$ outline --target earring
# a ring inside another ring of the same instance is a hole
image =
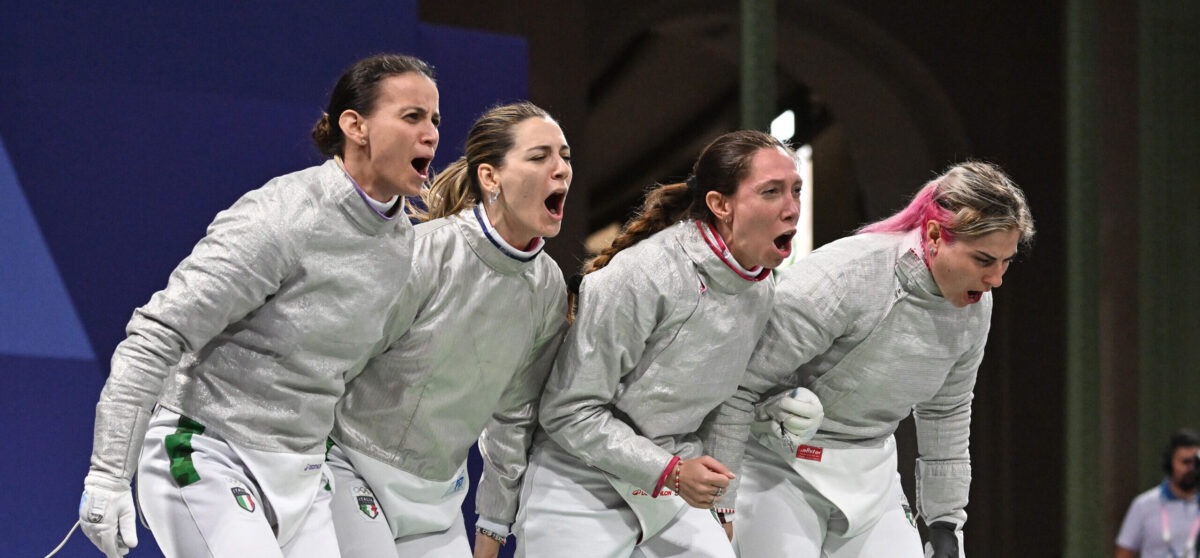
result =
[[[500,195],[500,190],[498,189],[491,192],[488,199],[488,203],[495,203],[498,199]]]
[[[365,146],[367,144],[367,140],[366,138],[362,138],[361,140],[360,138],[360,144]]]
[[[928,253],[930,258],[934,257],[937,253],[937,247],[935,246],[930,246],[928,249]]]

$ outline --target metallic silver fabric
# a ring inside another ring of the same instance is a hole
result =
[[[172,273],[166,286],[135,312],[127,327],[127,338],[114,350],[109,377],[98,402],[92,468],[129,480],[133,473],[150,409],[155,402],[194,419],[227,440],[254,450],[319,454],[333,422],[333,409],[344,388],[344,373],[362,366],[382,337],[388,308],[393,306],[410,270],[413,228],[403,216],[389,220],[375,211],[334,160],[319,166],[282,176],[247,194],[215,218],[204,237]]]
[[[979,303],[958,309],[944,299],[920,255],[919,233],[903,234],[862,234],[834,241],[779,273],[775,308],[749,366],[743,387],[714,418],[713,435],[706,439],[718,459],[736,449],[749,427],[758,396],[802,385],[817,393],[824,406],[825,418],[811,445],[834,448],[879,447],[909,413],[914,412],[919,444],[917,471],[919,510],[928,522],[943,520],[963,524],[971,473],[968,444],[973,389],[989,331],[992,306],[991,294],[986,292]],[[722,503],[733,503],[730,495]]]
[[[696,433],[706,415],[737,390],[754,345],[762,331],[772,302],[773,286],[771,279],[755,282],[738,277],[705,243],[694,221],[682,221],[618,253],[605,268],[584,276],[575,323],[568,333],[551,374],[541,405],[541,422],[550,439],[586,463],[651,492],[674,454],[685,460],[702,455],[701,441]]]
[[[388,325],[391,345],[350,382],[337,410],[334,441],[415,476],[435,481],[451,479],[465,459],[471,446],[478,439],[484,460],[484,472],[477,495],[478,514],[500,524],[509,524],[515,516],[519,489],[536,423],[537,403],[566,325],[566,288],[560,269],[547,254],[541,253],[526,263],[505,255],[486,238],[474,214],[470,211],[418,225],[412,276]],[[367,478],[368,483],[381,488],[388,483]]]

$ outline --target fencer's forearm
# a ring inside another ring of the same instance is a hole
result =
[[[961,526],[966,522],[967,516],[965,509],[967,503],[972,476],[969,458],[950,460],[934,461],[919,456],[916,463],[917,503],[919,512],[928,522],[945,521]]]
[[[566,327],[566,299],[564,290],[556,295],[548,306],[546,322],[526,362],[511,379],[499,403],[497,411],[489,422],[479,440],[479,448],[483,457],[484,466],[476,501],[477,510],[480,515],[510,524],[515,517],[521,483],[528,466],[528,460],[534,432],[537,426],[537,412],[541,395]]]
[[[729,468],[735,475],[722,495],[715,504],[717,508],[733,510],[739,484],[745,448],[750,432],[754,410],[754,403],[758,398],[758,394],[742,386],[737,392],[710,414],[702,425],[699,434],[704,446],[704,452]]]
[[[982,341],[980,346],[952,369],[939,393],[928,402],[917,405],[913,413],[918,439],[917,478],[917,503],[919,512],[928,522],[945,521],[961,526],[966,520],[965,510],[972,476],[969,449],[969,440],[973,393],[978,366],[982,358]]]
[[[130,480],[134,474],[143,436],[148,426],[149,413],[161,392],[170,367],[177,363],[187,347],[184,338],[162,322],[148,318],[138,308],[127,329],[129,336],[117,346],[112,358],[110,372],[96,407],[91,469],[118,478]]]
[[[512,395],[502,399],[503,408],[494,414],[479,439],[479,447],[484,466],[476,499],[476,506],[479,514],[510,525],[515,517],[521,483],[528,466],[528,455],[537,421],[538,397],[544,385],[546,371],[553,356],[552,350],[549,355],[542,354],[527,373],[515,375],[509,389]]]
[[[920,514],[929,521],[947,521],[961,526],[966,520],[966,507],[972,475],[967,441],[969,437],[970,403],[968,399],[956,413],[944,416],[939,420],[931,420],[927,417],[917,418],[919,445],[925,446],[917,459],[917,503]]]
[[[527,449],[532,437],[530,428],[519,426],[514,426],[520,431],[502,434],[508,427],[503,423],[493,420],[479,438],[479,448],[483,464],[483,468],[476,496],[476,512],[503,525],[511,525],[515,517],[521,482],[527,469]]]
[[[617,378],[605,375],[590,382],[582,378],[554,380],[565,360],[561,353],[542,399],[539,412],[541,425],[553,441],[588,465],[602,470],[648,491],[653,490],[666,464],[673,456],[650,440],[640,435],[613,414],[608,404],[617,388]]]
[[[539,411],[541,424],[552,440],[589,465],[603,470],[648,491],[653,489],[664,467],[672,455],[613,415],[611,406],[623,377],[637,366],[660,319],[659,309],[670,305],[669,287],[658,286],[641,267],[612,262],[606,269],[586,275],[581,286],[576,321],[566,335],[547,383]]]
[[[598,468],[649,492],[655,488],[667,464],[674,456],[647,438],[640,435],[605,408],[592,406],[586,407],[570,406],[575,410],[566,420],[556,423],[554,432],[547,431],[555,442],[590,466]]]

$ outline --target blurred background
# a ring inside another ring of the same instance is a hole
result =
[[[769,129],[805,148],[807,241],[817,247],[903,206],[912,192],[951,163],[972,157],[998,163],[1026,190],[1038,227],[1036,246],[1009,270],[996,301],[988,350],[976,389],[971,446],[974,471],[966,539],[971,556],[1091,557],[1111,554],[1117,527],[1132,497],[1158,481],[1159,449],[1171,430],[1200,423],[1200,297],[1191,282],[1200,272],[1200,4],[1194,0],[1070,0],[1063,2],[708,0],[549,0],[208,2],[198,5],[154,5],[118,0],[102,3],[5,4],[0,24],[0,390],[0,437],[9,445],[0,470],[8,496],[0,507],[0,555],[40,557],[56,545],[73,521],[90,448],[94,405],[129,314],[158,290],[219,210],[272,177],[321,162],[308,137],[337,76],[354,60],[383,50],[416,54],[437,66],[444,125],[435,167],[457,158],[469,123],[492,104],[528,97],[558,117],[573,147],[575,173],[562,233],[546,247],[568,276],[610,237],[653,184],[684,179],[701,147],[722,132],[745,127]],[[909,497],[915,444],[908,423],[898,433]],[[78,533],[61,556],[99,556]],[[148,532],[133,556],[158,556]]]

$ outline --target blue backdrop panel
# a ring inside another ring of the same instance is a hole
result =
[[[0,247],[0,354],[36,356],[54,356],[92,360],[93,352],[77,315],[24,196],[1,137],[0,139],[0,239],[6,239]]]
[[[255,98],[143,88],[136,95],[122,83],[91,86],[87,96],[75,97],[55,88],[32,88],[20,100],[24,107],[41,103],[58,108],[42,115],[24,113],[13,119],[24,141],[12,142],[10,152],[20,172],[21,180],[100,358],[105,360],[124,335],[124,326],[134,309],[165,285],[167,276],[203,234],[215,214],[245,192],[258,187],[273,176],[318,162],[315,150],[302,143],[317,110],[297,104],[273,103]],[[48,154],[45,147],[58,145]]]
[[[498,104],[526,99],[528,78],[527,64],[528,54],[526,41],[515,37],[479,32],[444,26],[422,24],[419,29],[420,55],[436,67],[443,118],[438,159],[440,168],[444,168],[462,154],[463,143],[471,125],[486,109]],[[470,107],[466,112],[451,111],[446,107]]]
[[[22,357],[0,355],[0,388],[4,394],[4,405],[0,406],[0,435],[5,442],[7,457],[0,469],[0,478],[4,479],[6,501],[0,505],[0,557],[40,557],[46,555],[63,537],[76,519],[83,475],[88,467],[95,402],[107,368],[92,361]],[[104,556],[77,531],[58,556],[70,558]],[[148,531],[139,527],[140,544],[134,558],[162,556]]]
[[[242,2],[223,0],[192,3],[156,3],[133,0],[111,0],[101,3],[73,3],[45,2],[10,3],[4,10],[9,29],[4,46],[16,55],[3,63],[12,66],[12,84],[29,85],[31,81],[56,84],[86,97],[88,84],[113,82],[221,94],[235,93],[274,100],[295,101],[319,106],[341,70],[354,60],[376,52],[412,52],[419,43],[415,0],[321,2]]]
[[[436,167],[443,168],[458,155],[469,123],[489,105],[526,96],[526,45],[521,39],[419,24],[415,1],[326,3],[310,1],[265,5],[225,2],[178,5],[117,0],[95,5],[63,6],[35,3],[6,7],[0,61],[0,132],[10,164],[0,168],[0,300],[0,367],[5,395],[0,431],[14,448],[0,470],[14,492],[0,507],[0,556],[40,556],[54,546],[73,521],[90,448],[94,406],[114,348],[133,309],[147,301],[204,232],[215,213],[272,177],[321,162],[308,136],[339,73],[354,60],[378,52],[407,52],[426,58],[437,67],[444,124]],[[78,534],[62,556],[99,556]],[[134,556],[160,556],[147,532]],[[473,498],[463,507],[473,512]]]
[[[14,8],[14,20],[26,22],[13,30],[13,56],[4,58],[6,80],[0,98],[0,128],[27,196],[61,272],[98,356],[105,359],[119,340],[131,311],[165,283],[168,272],[185,256],[218,210],[273,176],[320,162],[307,137],[341,71],[355,59],[380,51],[415,52],[419,37],[415,1],[387,3],[347,2],[335,8],[316,2],[295,2],[283,10],[223,1],[193,5],[150,4],[120,0],[89,6],[58,6],[31,2]],[[97,273],[102,266],[118,272]]]

